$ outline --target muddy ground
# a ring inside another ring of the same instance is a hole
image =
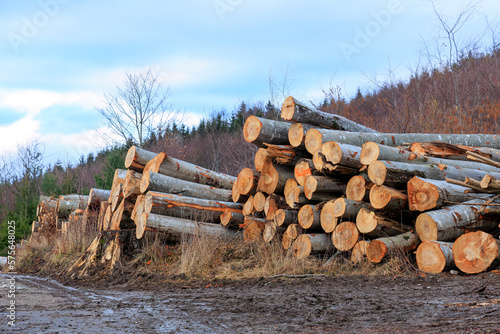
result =
[[[454,333],[469,333],[500,332],[500,274],[495,271],[473,276],[456,276],[452,275],[397,277],[335,276],[304,278],[269,278],[243,281],[238,283],[215,281],[209,282],[167,283],[151,280],[135,286],[110,284],[106,287],[63,285],[55,280],[30,276],[16,276],[16,327],[7,327],[6,312],[1,322],[0,332],[13,333],[272,333],[276,332],[297,333]],[[2,307],[9,304],[7,276],[3,275],[0,279],[1,303]]]

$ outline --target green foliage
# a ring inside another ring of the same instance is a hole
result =
[[[125,158],[128,148],[126,144],[121,146],[117,146],[111,149],[107,152],[106,163],[102,173],[94,176],[98,188],[103,189],[111,189],[114,176],[116,169],[124,169]]]

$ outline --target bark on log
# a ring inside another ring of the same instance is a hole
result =
[[[350,167],[340,165],[336,165],[328,161],[321,151],[316,151],[313,155],[312,161],[315,169],[319,172],[324,175],[337,176],[351,176],[355,175],[359,173],[358,169]]]
[[[142,173],[137,172],[133,170],[128,170],[126,175],[124,184],[122,188],[123,196],[123,198],[128,198],[132,196],[137,196],[141,194],[140,188],[140,184],[142,179]]]
[[[212,200],[229,202],[232,198],[232,193],[230,190],[211,187],[206,185],[190,182],[170,177],[169,176],[152,172],[147,172],[143,177],[141,183],[141,192],[145,193],[148,191],[154,191],[166,193],[176,194],[189,197],[193,197]]]
[[[286,203],[286,201],[284,197],[274,194],[270,194],[266,199],[264,207],[264,212],[267,220],[272,220],[274,219],[277,212],[281,209],[290,209],[290,208]]]
[[[359,240],[359,232],[355,224],[351,222],[346,221],[337,225],[332,234],[332,242],[336,249],[340,251],[350,251]]]
[[[271,161],[267,161],[264,165],[259,179],[257,189],[264,192],[268,194],[283,192],[285,185],[287,180],[294,177],[292,170],[288,167],[272,163]]]
[[[222,173],[213,171],[184,161],[169,157],[165,155],[164,159],[156,169],[150,169],[152,171],[175,178],[187,181],[225,189],[232,189],[232,184],[236,181],[236,177]],[[125,166],[135,170],[142,171],[148,162],[157,156],[158,154],[133,146],[128,151],[125,161]]]
[[[304,158],[309,157],[309,153],[304,149],[296,148],[292,146],[288,145],[278,145],[266,144],[268,157],[274,162],[281,165],[294,166],[300,159]]]
[[[203,235],[214,238],[220,238],[229,240],[238,237],[241,233],[224,227],[218,224],[215,224],[196,222],[180,218],[158,215],[150,213],[150,214],[143,212],[137,221],[136,235],[138,239],[141,239],[147,227],[149,228],[166,233],[177,235],[188,235],[192,236]]]
[[[400,146],[409,143],[432,141],[438,141],[460,145],[484,147],[500,149],[500,138],[495,135],[479,134],[435,134],[413,133],[372,133],[350,132],[325,129],[311,129],[307,131],[305,142],[305,146],[308,152],[312,154],[321,147],[324,142],[334,141],[361,147],[365,143],[370,141],[393,147]]]
[[[353,222],[356,217],[361,209],[373,210],[373,207],[368,203],[360,201],[356,201],[351,199],[345,198],[338,198],[332,203],[331,208],[333,217],[340,217],[349,219]]]
[[[390,185],[399,185],[406,184],[412,177],[416,176],[428,179],[440,180],[444,180],[447,178],[463,181],[468,177],[480,181],[484,176],[489,175],[496,177],[500,177],[500,173],[489,172],[478,170],[442,165],[429,164],[425,165],[411,164],[398,162],[382,161],[375,161],[368,166],[368,175],[371,181],[377,185],[387,184]]]
[[[228,211],[224,211],[220,216],[220,220],[222,225],[226,227],[230,227],[237,228],[241,227],[244,223],[245,216],[241,213],[239,213]]]
[[[243,240],[245,243],[254,242],[258,242],[263,241],[263,234],[267,221],[264,219],[255,218],[251,217],[246,217],[244,223]]]
[[[343,181],[323,176],[317,176],[309,175],[306,179],[304,186],[304,193],[307,199],[314,200],[324,200],[325,197],[330,199],[335,196],[335,194],[339,195],[344,194],[346,189],[346,185]]]
[[[345,131],[368,132],[368,133],[372,132],[376,133],[376,130],[369,128],[350,120],[342,116],[323,112],[308,106],[290,96],[285,99],[285,100],[282,106],[281,113],[281,117],[286,120],[292,120],[298,122],[339,130]]]
[[[252,115],[246,119],[243,129],[243,136],[246,141],[259,147],[263,147],[264,143],[278,145],[285,145],[289,144],[288,137],[288,131],[291,125],[291,123],[282,122],[258,117]]]
[[[290,210],[280,209],[275,212],[274,220],[278,226],[286,227],[291,225],[297,222],[298,220],[298,211],[296,210]]]
[[[365,208],[362,208],[359,212],[356,218],[356,225],[359,231],[360,232],[370,237],[375,238],[380,237],[393,236],[410,231],[411,227],[402,224],[392,219],[386,217],[381,214]]]
[[[257,192],[253,197],[253,205],[256,212],[263,212],[265,207],[266,199],[267,199],[265,194],[261,192]]]
[[[241,214],[242,212],[243,205],[237,203],[217,201],[195,198],[155,192],[148,192],[145,197],[144,208],[144,212],[164,215],[192,220],[207,222],[219,222],[221,213],[228,212],[238,213]]]
[[[78,209],[84,210],[87,204],[88,200],[88,196],[78,195],[61,195],[57,201],[56,212],[59,218],[67,219],[72,212]]]
[[[491,235],[482,231],[477,231],[475,232],[467,233],[459,237],[453,244],[453,254],[455,265],[463,272],[470,274],[476,274],[487,270],[500,260],[500,254],[499,250],[500,246],[500,241],[496,239]]]
[[[325,233],[330,233],[334,231],[336,227],[338,222],[338,218],[335,217],[333,213],[334,213],[334,204],[335,200],[330,200],[332,201],[329,201],[322,207],[320,215],[320,222],[321,226]]]
[[[373,186],[370,191],[369,195],[370,203],[373,208],[383,210],[387,212],[399,212],[403,210],[407,209],[408,196],[400,191],[383,185],[381,186]]]
[[[256,191],[259,179],[260,173],[256,172],[249,168],[243,168],[240,172],[237,178],[237,190],[240,195],[254,195]]]
[[[270,159],[267,149],[262,147],[258,149],[254,157],[254,165],[257,172],[261,172],[264,164],[268,159]]]
[[[299,161],[295,166],[294,171],[294,177],[296,181],[300,186],[304,186],[305,185],[306,177],[313,174],[314,170],[314,165],[311,159],[308,159],[304,158]]]
[[[461,160],[468,160],[467,151],[471,151],[497,162],[500,162],[500,152],[496,149],[481,147],[475,147],[460,145],[456,145],[440,142],[422,142],[420,143],[413,143],[410,147],[410,151],[428,156],[448,159]]]
[[[352,249],[351,254],[351,259],[349,260],[355,264],[362,262],[366,257],[366,248],[369,242],[370,241],[365,240],[361,240],[356,243]]]
[[[303,259],[309,256],[310,254],[331,251],[333,248],[332,242],[330,236],[326,234],[321,234],[302,234],[295,239],[292,246],[292,251],[295,258],[299,259]]]
[[[361,147],[357,146],[329,141],[322,144],[321,151],[325,156],[328,161],[334,164],[338,164],[358,169],[364,166],[360,161]]]
[[[88,207],[92,208],[92,210],[96,210],[100,208],[102,202],[107,201],[108,201],[109,198],[111,194],[111,190],[106,190],[95,188],[91,188],[88,199],[87,206]]]
[[[486,200],[477,199],[470,201],[462,203],[464,204],[444,207],[440,209],[423,213],[418,216],[415,225],[416,231],[422,241],[428,240],[435,241],[452,241],[464,234],[467,229],[478,229],[488,231],[497,227],[498,223],[498,217],[500,214],[498,206],[490,206],[472,205],[468,203],[474,203],[481,204],[486,202]]]
[[[445,181],[427,179],[423,179],[416,176],[410,180],[407,185],[409,209],[413,211],[426,211],[439,208],[446,205],[447,202],[463,202],[471,200],[478,197],[485,197],[489,195],[474,194],[473,196],[466,192],[469,188],[464,187],[452,184]]]
[[[420,241],[418,235],[411,231],[406,233],[395,236],[383,238],[376,239],[369,242],[366,248],[366,253],[367,257],[371,262],[376,263],[380,263],[389,253],[404,252],[410,251],[416,249]]]
[[[346,186],[346,198],[357,201],[369,201],[369,190],[375,185],[369,180],[367,175],[362,174],[358,175],[352,177],[348,182]]]
[[[433,241],[428,240],[422,242],[418,247],[416,251],[416,260],[418,268],[426,273],[437,274],[454,267],[454,261],[452,249],[453,243],[449,242]]]
[[[305,204],[307,205],[302,206],[298,213],[298,221],[301,227],[306,230],[315,230],[317,231],[321,230],[320,213],[321,211],[317,209],[315,205]]]

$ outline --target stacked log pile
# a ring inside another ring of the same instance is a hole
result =
[[[290,248],[296,257],[302,258],[314,253],[344,252],[356,263],[366,257],[371,262],[380,263],[392,253],[410,254],[415,250],[417,263],[421,270],[435,273],[455,266],[467,273],[480,272],[488,269],[499,257],[498,240],[493,237],[498,235],[500,207],[496,194],[500,194],[500,140],[496,135],[418,134],[380,133],[340,116],[321,112],[289,97],[282,106],[280,121],[250,116],[246,121],[243,132],[245,140],[259,147],[255,159],[255,165],[241,170],[232,191],[233,201],[244,203],[243,215],[233,219],[244,222],[244,237],[246,241],[280,239],[285,250]]]

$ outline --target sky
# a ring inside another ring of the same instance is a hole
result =
[[[428,64],[425,50],[433,50],[436,45],[444,51],[448,45],[442,31],[431,1],[427,0],[309,0],[195,0],[189,1],[129,0],[87,1],[65,0],[26,0],[0,3],[0,154],[14,152],[17,146],[36,138],[44,144],[46,161],[76,162],[80,156],[103,149],[107,144],[102,135],[112,134],[95,108],[103,107],[104,93],[116,93],[117,86],[122,87],[126,73],[145,73],[149,68],[158,73],[163,86],[170,89],[172,109],[183,112],[183,122],[191,127],[215,110],[233,110],[243,101],[248,103],[271,100],[279,107],[286,96],[291,95],[304,102],[319,103],[330,88],[339,89],[343,97],[350,99],[359,87],[363,93],[372,91],[377,84],[390,78],[405,80],[411,72]],[[500,10],[500,2],[495,0],[471,1],[441,0],[434,2],[437,11],[446,22],[453,23],[466,4],[474,4],[474,12],[457,33],[460,45],[472,40],[479,40],[482,46],[491,46]]]

